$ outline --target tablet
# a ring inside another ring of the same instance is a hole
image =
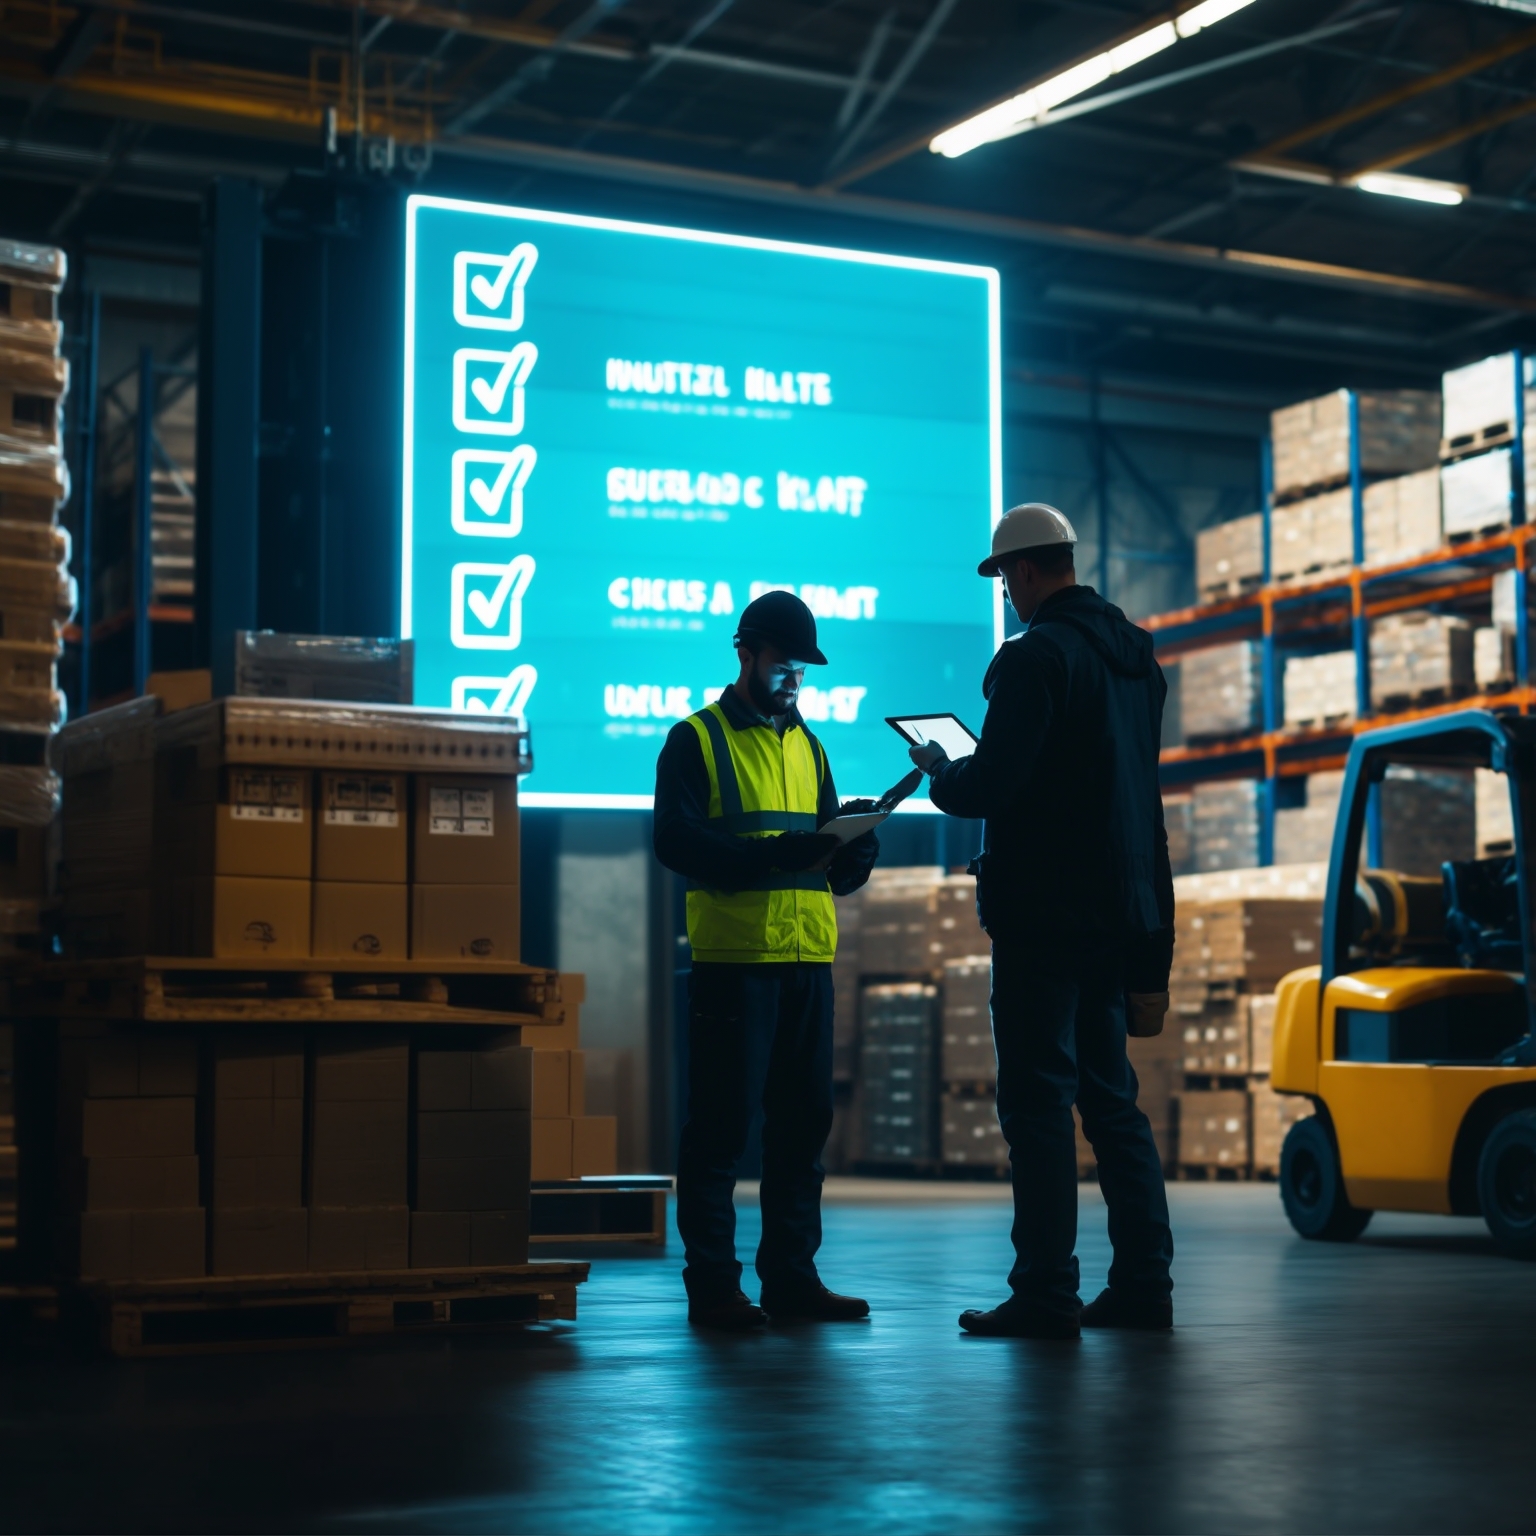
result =
[[[910,745],[922,745],[932,741],[939,744],[952,761],[973,754],[978,741],[978,737],[953,714],[941,714],[887,717],[887,721]]]

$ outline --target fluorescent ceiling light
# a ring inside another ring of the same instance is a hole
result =
[[[1387,173],[1368,173],[1355,178],[1353,185],[1366,192],[1447,206],[1459,205],[1465,200],[1468,188],[1459,184],[1408,175]]]
[[[953,159],[983,144],[1009,137],[1048,117],[1051,110],[1185,38],[1190,37],[1251,4],[1254,0],[1205,0],[1171,20],[1164,21],[938,134],[930,143],[930,151]]]

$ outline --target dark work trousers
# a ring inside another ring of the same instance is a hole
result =
[[[755,1267],[764,1286],[799,1288],[817,1284],[815,1257],[821,1242],[822,1151],[833,1121],[832,1072],[833,990],[830,964],[728,964],[695,962],[690,979],[690,1075],[686,1121],[681,1132],[677,1177],[677,1223],[685,1248],[684,1283],[694,1299],[737,1289],[742,1267],[736,1257],[733,1194],[736,1174],[756,1112],[763,1111],[761,1192],[762,1234]]]
[[[1065,958],[995,941],[993,950],[992,1015],[998,1063],[997,1103],[1002,1130],[1010,1149],[1015,1212],[1012,1237],[1017,1259],[1008,1279],[1017,1298],[1056,1312],[1075,1314],[1079,1308],[1079,1268],[1075,1253],[1078,1199],[1073,1103],[1077,1105],[1098,1165],[1114,1256],[1108,1282],[1116,1290],[1159,1299],[1170,1295],[1173,1245],[1160,1160],[1146,1115],[1136,1105],[1138,1081],[1127,1057],[1123,984],[1114,958]]]

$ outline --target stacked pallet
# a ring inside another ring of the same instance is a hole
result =
[[[1312,492],[1346,483],[1351,475],[1350,402],[1348,391],[1341,390],[1276,411],[1271,416],[1273,494],[1278,502],[1292,501]],[[1434,466],[1440,437],[1440,401],[1431,391],[1357,391],[1358,459],[1361,474],[1370,477],[1400,475]]]
[[[1253,779],[1202,783],[1195,786],[1192,796],[1192,816],[1195,871],[1202,872],[1251,868],[1259,863],[1259,785]]]
[[[857,1096],[859,1107],[859,1161],[874,1167],[930,1168],[937,1162],[937,1060],[939,989],[934,983],[914,981],[865,985],[861,998],[861,1033]]]
[[[1375,710],[1391,710],[1414,704],[1441,702],[1470,694],[1475,686],[1472,628],[1463,618],[1424,611],[1412,611],[1383,617],[1372,622],[1370,637],[1371,697]]]
[[[1289,971],[1318,962],[1321,943],[1322,902],[1310,898],[1242,899],[1178,904],[1174,964],[1170,990],[1183,1041],[1183,1086],[1177,1095],[1178,1165],[1190,1176],[1213,1176],[1224,1169],[1237,1174],[1272,1173],[1278,1169],[1277,1126],[1286,1127],[1304,1101],[1284,1101],[1269,1088],[1275,986]]]
[[[1353,560],[1354,546],[1352,492],[1347,485],[1275,507],[1271,516],[1271,574],[1276,581],[1312,579],[1333,575],[1348,569]]]
[[[1511,855],[1514,850],[1513,814],[1510,782],[1506,774],[1480,768],[1475,770],[1474,817],[1477,859]]]
[[[617,1171],[617,1122],[613,1116],[587,1114],[585,1084],[586,1056],[580,1045],[580,1008],[585,999],[585,977],[569,974],[561,979],[565,1013],[559,1022],[525,1029],[524,1040],[532,1046],[533,1177],[536,1182],[614,1175]]]
[[[1328,770],[1306,775],[1303,780],[1302,804],[1277,808],[1274,820],[1273,854],[1276,865],[1321,863],[1325,865],[1331,856],[1332,843],[1344,778],[1343,770]]]
[[[1196,536],[1196,588],[1201,597],[1208,601],[1237,596],[1258,586],[1264,577],[1263,513],[1255,513],[1203,529]]]
[[[1381,865],[1386,868],[1410,875],[1439,879],[1445,861],[1462,861],[1474,857],[1477,839],[1476,782],[1473,770],[1422,768],[1390,765],[1378,792],[1381,833]]]
[[[941,1157],[946,1167],[999,1170],[1008,1162],[996,1108],[996,1060],[990,1012],[991,964],[988,954],[948,961],[943,969],[940,1058],[942,1086],[940,1109]]]
[[[1293,656],[1286,659],[1283,680],[1284,723],[1288,729],[1318,729],[1352,721],[1357,715],[1357,659],[1353,649],[1308,656]]]
[[[1242,641],[1195,651],[1181,659],[1180,706],[1183,737],[1190,741],[1244,735],[1258,729],[1262,720],[1261,648],[1257,642]]]
[[[1525,383],[1520,374],[1521,354],[1508,352],[1444,373],[1442,383],[1444,429],[1440,471],[1445,535],[1450,538],[1470,537],[1507,526],[1515,519],[1516,468],[1513,457],[1521,391]]]

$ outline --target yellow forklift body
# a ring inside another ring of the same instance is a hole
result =
[[[1485,1091],[1515,1083],[1536,1082],[1536,1067],[1337,1060],[1338,1010],[1391,1014],[1448,998],[1506,994],[1520,989],[1520,979],[1505,971],[1384,966],[1334,977],[1319,999],[1321,968],[1307,967],[1287,975],[1277,992],[1272,1084],[1279,1091],[1303,1093],[1323,1101],[1332,1122],[1348,1199],[1355,1207],[1450,1213],[1450,1174],[1456,1139],[1468,1110]]]

